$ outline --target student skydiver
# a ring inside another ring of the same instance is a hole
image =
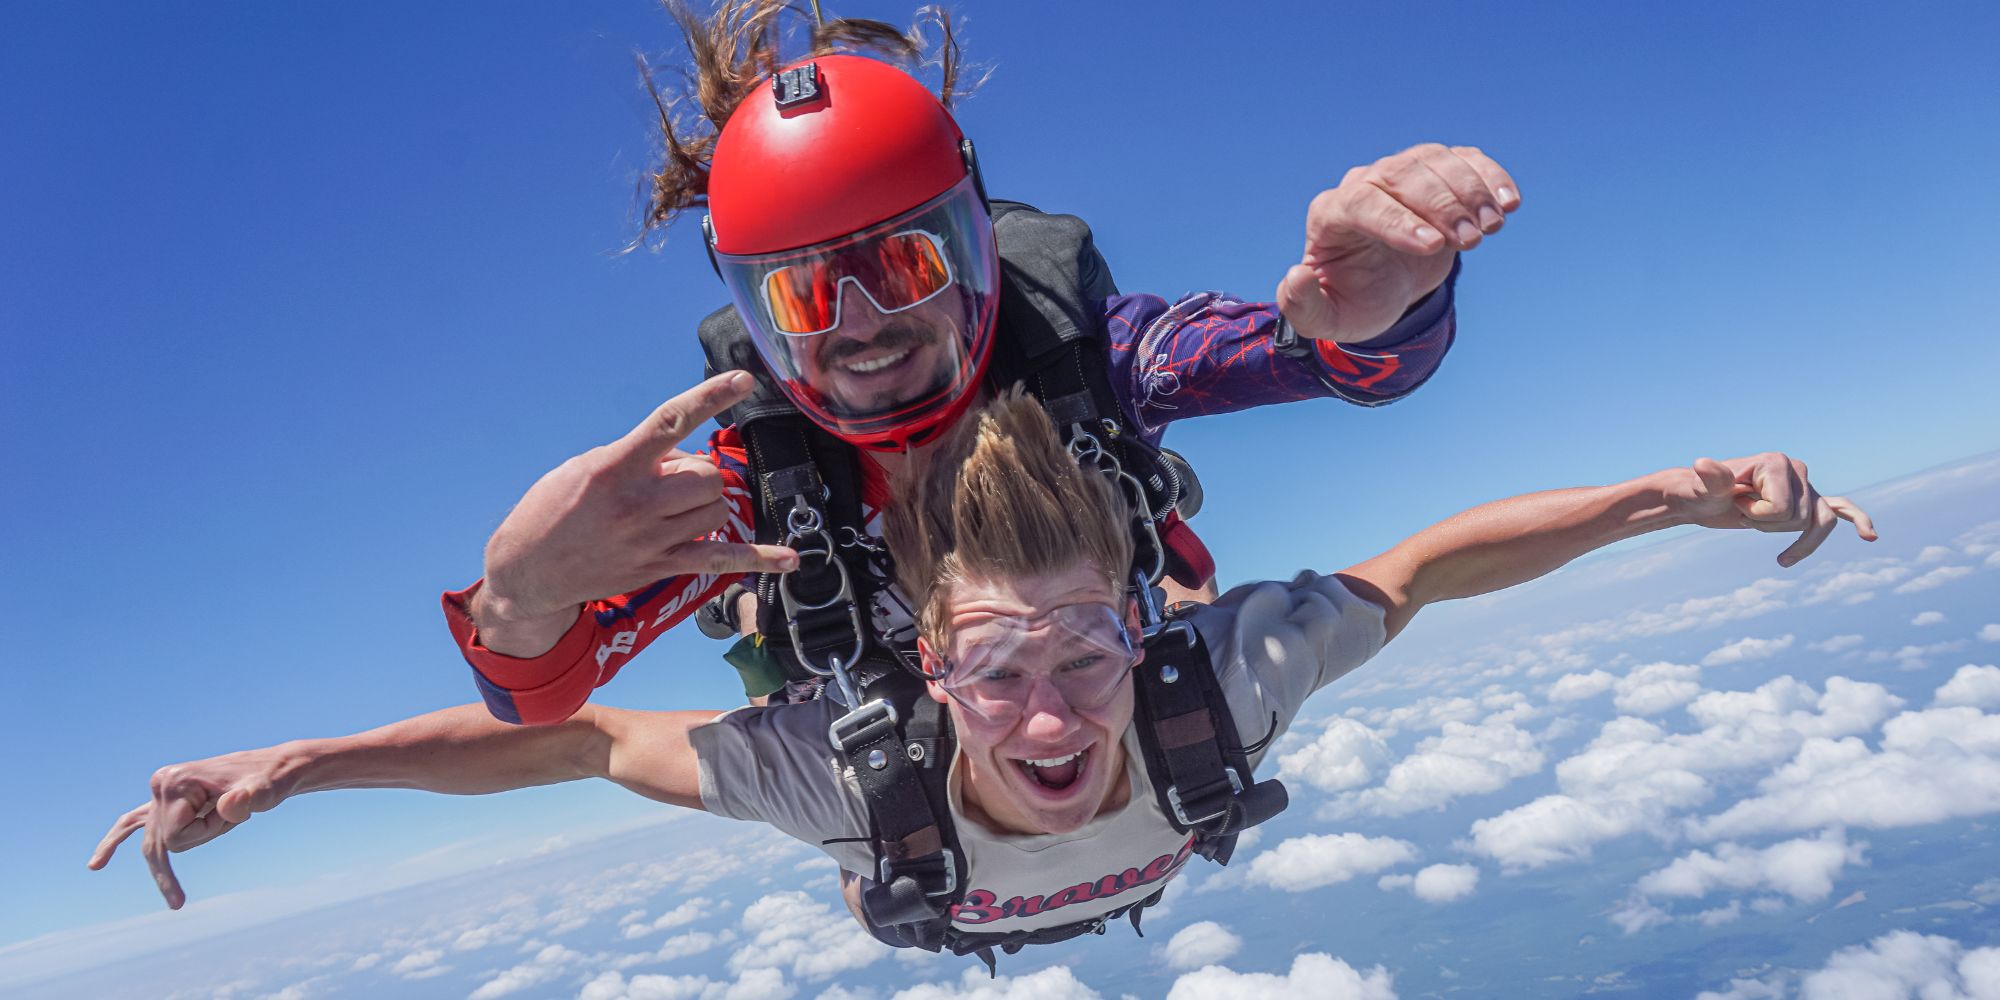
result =
[[[868,48],[913,61],[915,45],[879,21],[838,20],[814,27],[812,58],[786,62],[777,51],[785,5],[777,0],[730,0],[707,22],[670,2],[689,44],[703,128],[688,128],[662,103],[666,153],[648,222],[662,227],[680,211],[705,202],[704,239],[735,304],[702,323],[714,381],[661,408],[623,438],[573,457],[534,484],[489,540],[482,580],[443,597],[444,612],[490,710],[503,721],[545,724],[565,720],[632,657],[744,573],[757,573],[761,641],[793,664],[824,675],[831,659],[913,659],[916,629],[878,541],[887,479],[997,386],[1023,381],[1061,415],[1072,445],[1118,460],[1145,494],[1147,588],[1169,575],[1189,590],[1208,584],[1213,564],[1173,511],[1181,482],[1156,449],[1168,421],[1330,394],[1367,407],[1399,399],[1430,377],[1453,339],[1456,257],[1499,229],[1521,200],[1509,174],[1478,149],[1424,144],[1355,169],[1309,203],[1303,256],[1277,282],[1276,303],[1250,303],[1207,292],[1176,301],[1118,293],[1081,222],[988,200],[972,151],[945,104],[892,65],[831,48]],[[729,424],[693,456],[676,447],[718,411]],[[944,100],[950,100],[957,50],[943,50]]]
[[[599,776],[666,803],[767,823],[830,854],[845,871],[849,902],[874,933],[887,943],[981,954],[1100,929],[1106,920],[1152,901],[1208,836],[1188,814],[1208,809],[1162,785],[1160,767],[1183,774],[1171,755],[1224,729],[1257,736],[1254,746],[1234,745],[1240,789],[1257,788],[1252,770],[1308,697],[1374,656],[1427,604],[1491,592],[1539,577],[1598,547],[1679,524],[1801,533],[1778,559],[1789,567],[1814,552],[1844,518],[1872,542],[1870,518],[1846,499],[1820,496],[1799,462],[1775,453],[1664,470],[1614,485],[1537,493],[1483,505],[1426,528],[1380,555],[1333,574],[1245,584],[1143,638],[1125,585],[1132,544],[1126,503],[1108,479],[1076,462],[1039,405],[1010,393],[951,432],[889,517],[888,538],[907,592],[924,595],[918,614],[926,699],[947,722],[935,741],[914,739],[902,721],[886,745],[934,768],[950,812],[938,829],[885,838],[861,787],[886,759],[868,752],[831,767],[827,735],[858,715],[831,699],[728,711],[638,712],[586,705],[565,722],[545,727],[509,727],[476,706],[457,707],[340,739],[298,741],[160,769],[152,778],[153,798],[117,820],[89,860],[100,869],[130,834],[145,827],[143,852],[170,907],[185,901],[167,857],[210,840],[293,795],[330,788],[403,787],[466,795]],[[885,922],[876,915],[900,904],[880,893],[908,854],[941,849],[955,874],[934,922]],[[1198,681],[1153,654],[1178,624],[1189,648],[1205,647],[1223,716],[1161,713],[1161,691]]]

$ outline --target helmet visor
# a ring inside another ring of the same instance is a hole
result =
[[[788,395],[807,415],[837,432],[871,433],[919,421],[969,392],[978,376],[997,299],[998,262],[989,215],[970,177],[933,200],[854,235],[806,248],[759,255],[715,254],[717,265],[763,359]]]

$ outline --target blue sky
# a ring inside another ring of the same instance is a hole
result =
[[[648,109],[630,55],[672,47],[668,22],[647,3],[318,6],[10,5],[0,19],[0,428],[1,639],[9,651],[8,792],[35,817],[0,829],[13,907],[0,916],[0,943],[152,911],[159,904],[131,857],[95,876],[81,868],[87,849],[160,764],[298,736],[346,732],[472,697],[434,599],[477,575],[482,541],[530,482],[569,455],[617,435],[699,373],[693,322],[724,298],[686,229],[657,254],[613,255],[632,234],[633,185],[649,161]],[[969,53],[995,72],[961,114],[995,192],[1087,217],[1127,291],[1266,293],[1297,252],[1304,201],[1347,168],[1424,139],[1482,145],[1515,173],[1527,203],[1505,232],[1469,257],[1460,289],[1461,338],[1443,372],[1413,400],[1376,412],[1314,403],[1187,425],[1169,435],[1202,472],[1210,504],[1197,526],[1222,557],[1224,582],[1352,563],[1454,509],[1521,490],[1616,479],[1673,463],[1780,447],[1807,459],[1828,489],[1849,490],[2000,445],[1991,181],[1994,12],[1971,4],[1928,8],[1923,18],[1809,5],[1626,7],[1340,5],[984,5],[967,5]],[[649,814],[621,793],[574,787],[475,801],[380,793],[302,799],[182,865],[195,898],[396,862],[476,835],[529,843]],[[738,696],[711,643],[686,635],[660,644],[601,696],[631,707],[730,705]],[[904,4],[854,3],[834,10],[902,20]]]

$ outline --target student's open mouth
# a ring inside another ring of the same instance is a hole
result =
[[[1084,778],[1088,773],[1093,752],[1090,746],[1069,754],[1050,758],[1032,759],[1010,758],[1011,762],[1021,774],[1028,789],[1039,798],[1064,798],[1084,785]]]

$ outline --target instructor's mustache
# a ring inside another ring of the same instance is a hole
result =
[[[925,346],[935,341],[937,333],[927,326],[908,322],[895,322],[885,327],[868,340],[859,340],[834,334],[825,337],[816,359],[822,367],[830,368],[864,353],[878,351],[893,353],[900,350]]]

